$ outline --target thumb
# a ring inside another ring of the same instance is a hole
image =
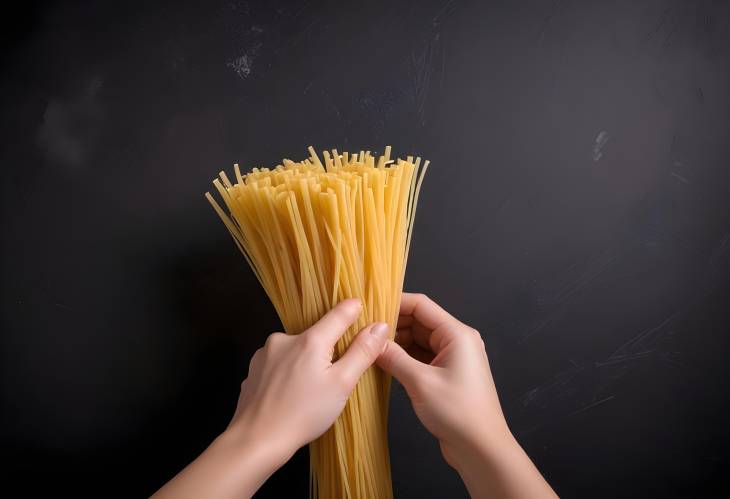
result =
[[[368,325],[361,330],[350,345],[347,350],[332,367],[344,381],[350,392],[354,388],[357,382],[366,369],[371,366],[379,355],[383,352],[387,339],[387,334],[390,327],[385,323],[380,322]]]
[[[386,348],[376,361],[377,365],[387,373],[396,378],[406,389],[414,384],[422,373],[422,369],[425,365],[408,354],[400,345],[390,339],[386,344]]]

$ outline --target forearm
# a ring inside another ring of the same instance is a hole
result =
[[[453,465],[458,471],[472,498],[479,499],[513,499],[529,497],[535,499],[558,497],[541,475],[525,452],[509,432],[497,436],[491,436],[478,438],[456,451]]]
[[[244,435],[235,428],[230,428],[222,434],[194,461],[184,469],[153,496],[154,499],[172,499],[209,497],[219,499],[251,497],[258,489],[289,457],[278,451],[275,446],[261,439]]]

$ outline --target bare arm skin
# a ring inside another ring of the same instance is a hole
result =
[[[439,441],[444,458],[460,475],[472,497],[508,499],[527,498],[536,499],[557,497],[512,435],[503,415],[490,369],[484,343],[478,331],[460,322],[423,294],[404,293],[398,325],[397,342],[389,341],[384,352],[377,360],[379,366],[394,376],[403,385],[411,399],[415,411],[421,422]]]
[[[365,326],[343,357],[332,364],[333,345],[360,314],[360,301],[347,300],[339,304],[307,331],[297,336],[274,333],[252,358],[248,377],[242,384],[237,409],[227,429],[195,460],[156,493],[153,498],[232,498],[251,497],[261,485],[301,447],[324,433],[340,413],[361,374],[375,361],[403,384],[422,423],[439,440],[445,460],[458,471],[473,498],[552,498],[557,497],[513,437],[504,419],[492,377],[483,341],[478,332],[457,320],[425,296],[404,293],[397,342],[387,341],[387,325],[381,323]]]
[[[388,330],[387,324],[379,323],[366,326],[358,335],[345,354],[336,362],[332,363],[333,347],[345,330],[357,319],[361,309],[360,300],[351,299],[341,302],[312,327],[300,335],[290,337],[280,332],[270,335],[264,347],[256,352],[251,361],[248,378],[243,382],[236,412],[227,429],[196,459],[155,494],[154,499],[177,498],[212,498],[221,499],[251,497],[261,485],[301,447],[320,436],[334,423],[363,372],[371,365],[384,348]]]

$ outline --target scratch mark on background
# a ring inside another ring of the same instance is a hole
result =
[[[512,194],[508,194],[510,195],[505,196],[500,203],[496,211],[495,216],[500,214],[503,210],[509,203],[513,197]]]
[[[619,397],[618,389],[636,390],[635,384],[644,379],[645,372],[638,373],[638,367],[654,370],[653,376],[662,376],[667,370],[684,369],[681,345],[670,340],[672,336],[680,333],[688,337],[693,332],[688,319],[696,314],[710,294],[723,292],[730,276],[730,232],[725,228],[710,245],[701,247],[704,268],[697,269],[689,287],[683,288],[669,307],[648,322],[642,319],[640,324],[627,329],[623,326],[609,333],[606,339],[621,335],[621,340],[593,358],[578,364],[571,359],[565,359],[565,365],[543,377],[514,397],[508,406],[513,412],[519,433],[529,433],[549,426],[592,408],[602,409],[608,401]],[[622,261],[632,261],[631,252],[635,249],[641,250],[647,230],[654,241],[660,236],[677,242],[689,237],[673,225],[666,227],[663,205],[657,203],[649,212],[648,222],[641,224],[641,234],[632,237],[628,246],[622,245],[591,258],[589,262],[567,270],[568,277],[561,279],[558,284],[566,283],[546,299],[554,299],[548,311],[550,315],[527,334],[533,334],[565,309],[566,302],[574,302],[597,282],[606,282],[598,276],[608,268],[623,268]],[[690,182],[681,176],[683,163],[677,158],[671,166],[678,171],[669,173],[680,182]]]
[[[582,408],[570,413],[570,416],[578,414],[597,406],[606,402],[614,398],[615,396],[616,395],[612,395],[597,401],[589,404]]]
[[[712,28],[710,14],[706,13],[704,17],[704,30],[708,41],[708,45],[710,49],[710,51],[713,55],[716,53]]]
[[[409,63],[411,70],[411,89],[408,93],[415,104],[417,119],[420,125],[424,126],[426,122],[426,104],[431,86],[431,80],[434,70],[440,71],[439,80],[439,88],[443,87],[445,75],[446,55],[441,43],[441,27],[444,23],[456,10],[455,0],[450,0],[443,5],[432,19],[429,34],[424,40],[420,48],[411,53]]]
[[[609,134],[603,129],[596,137],[595,142],[593,149],[593,159],[595,163],[602,157],[603,153],[603,149],[610,138]]]
[[[632,339],[622,345],[608,357],[605,361],[597,363],[598,366],[609,365],[609,364],[642,357],[655,351],[655,344],[669,333],[666,328],[677,316],[679,312],[674,312],[657,325],[642,331]]]
[[[684,177],[680,175],[675,172],[671,172],[671,176],[677,179],[686,184],[689,184],[689,181]]]
[[[529,433],[548,425],[602,404],[615,397],[614,388],[616,382],[630,373],[639,363],[654,359],[669,365],[683,367],[676,359],[676,354],[660,347],[662,340],[675,333],[674,323],[694,305],[700,302],[717,287],[716,282],[700,293],[695,294],[691,300],[653,326],[642,330],[636,335],[624,343],[603,360],[577,365],[572,360],[570,367],[559,372],[543,383],[528,390],[516,399],[513,405],[525,420],[522,425],[522,432]],[[730,243],[730,234],[726,234],[722,244]]]
[[[588,286],[597,278],[607,270],[618,258],[619,254],[613,251],[613,249],[609,248],[590,260],[588,263],[588,268],[575,280],[569,283],[557,292],[555,298],[556,302],[560,303],[569,299],[574,295]]]
[[[547,16],[545,17],[538,39],[541,43],[543,41],[546,33],[552,21],[558,13],[560,7],[561,1],[559,0],[555,0],[551,9]]]
[[[450,16],[455,12],[456,8],[454,0],[448,0],[437,13],[432,20],[432,26],[435,27],[439,26],[442,22],[442,21]]]
[[[241,79],[245,79],[247,77],[251,74],[251,70],[252,60],[245,54],[227,63],[227,66],[232,68],[235,72]]]
[[[238,76],[242,79],[245,79],[252,74],[254,60],[258,54],[263,43],[259,42],[241,55],[227,63],[227,67],[231,67]]]
[[[544,408],[553,400],[559,398],[567,393],[566,387],[570,387],[570,382],[584,369],[582,365],[557,373],[552,379],[530,390],[517,399],[517,402],[524,408],[534,404]]]
[[[438,36],[432,40],[430,40],[420,54],[412,54],[411,61],[414,72],[413,85],[413,95],[417,109],[416,111],[420,125],[424,125],[426,121],[425,116],[425,107],[430,85],[434,45],[438,42]]]
[[[316,30],[313,29],[316,24],[320,22],[320,19],[314,18],[303,28],[299,30],[297,34],[293,36],[291,41],[289,45],[293,47],[299,44],[304,38],[309,36],[316,31],[322,31],[322,29]]]
[[[650,41],[657,32],[661,29],[665,22],[668,16],[672,9],[667,7],[663,12],[658,19],[654,29],[650,30],[646,37],[646,42]]]
[[[613,364],[617,364],[630,361],[639,360],[649,356],[655,352],[655,349],[651,349],[645,351],[627,354],[622,355],[608,358],[607,360],[599,362],[596,365],[600,367],[607,366]]]
[[[323,90],[322,89],[322,93],[325,95],[327,103],[331,106],[339,118],[340,116],[341,118],[341,113],[339,108],[334,101],[331,96],[327,91]]]
[[[97,76],[89,81],[84,89],[76,95],[50,98],[43,115],[43,120],[37,131],[36,138],[37,145],[44,153],[46,158],[66,167],[74,168],[81,167],[90,155],[99,133],[103,119],[104,109],[100,96],[102,85],[102,78]]]
[[[397,102],[397,96],[389,90],[369,90],[361,92],[356,98],[355,101],[360,109],[375,117],[373,125],[375,135],[378,138],[385,128],[385,124],[392,114]]]
[[[710,261],[711,265],[715,265],[725,256],[730,252],[730,233],[726,233],[722,239],[718,247],[713,250],[710,257]]]
[[[440,80],[440,85],[439,83],[440,88],[443,88],[445,72],[446,56],[446,51],[442,49],[441,51],[442,59],[441,71]]]
[[[671,44],[671,41],[677,28],[677,24],[673,25],[671,29],[665,38],[665,39],[662,45],[662,50],[665,50],[669,48]]]
[[[609,268],[622,254],[615,252],[613,248],[609,248],[589,260],[583,273],[575,279],[561,287],[551,298],[553,309],[543,318],[529,328],[518,343],[523,343],[549,325],[562,314],[565,308],[578,293],[589,288],[592,283]],[[575,264],[570,267],[575,268]]]

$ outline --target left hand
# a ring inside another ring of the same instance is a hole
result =
[[[264,347],[258,350],[251,359],[248,376],[243,382],[237,408],[228,429],[248,439],[265,440],[267,445],[279,451],[282,459],[287,460],[296,450],[320,436],[332,425],[345,406],[347,400],[360,377],[383,351],[387,340],[388,325],[384,323],[371,324],[362,329],[342,357],[332,364],[334,345],[350,325],[354,323],[361,311],[361,302],[357,299],[348,299],[338,304],[309,329],[298,335],[274,333],[269,336]]]

